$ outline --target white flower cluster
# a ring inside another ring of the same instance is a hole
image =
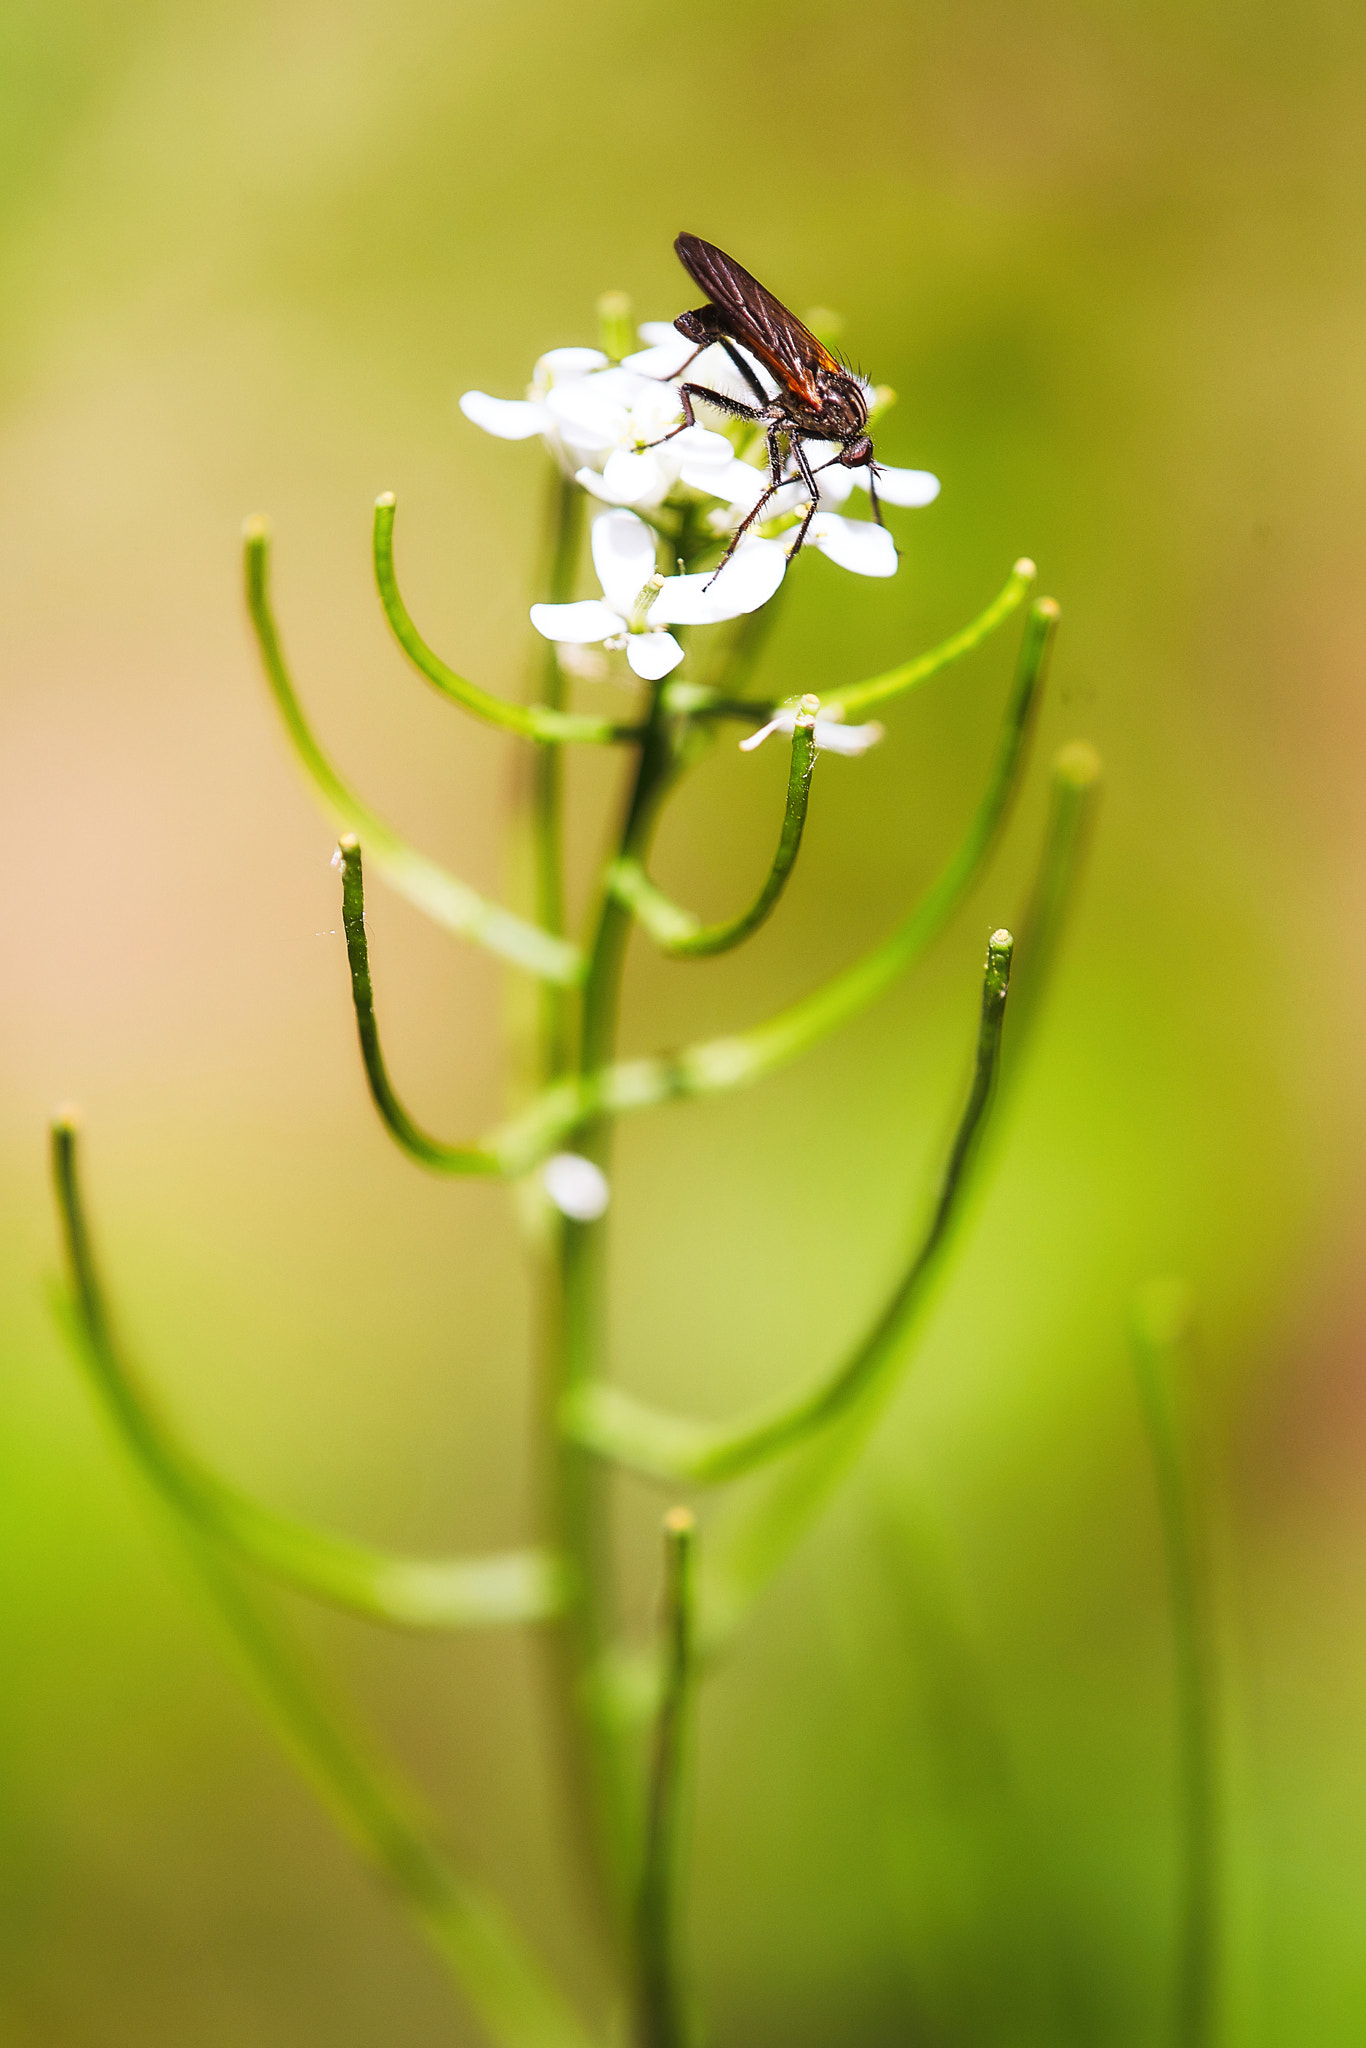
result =
[[[623,648],[635,674],[653,682],[670,673],[684,658],[684,650],[668,626],[718,623],[758,609],[777,591],[786,570],[786,552],[780,540],[745,538],[722,571],[662,576],[655,569],[655,535],[640,517],[621,509],[597,516],[590,533],[593,559],[603,590],[603,599],[531,606],[531,623],[547,640],[575,644],[598,642],[609,648]]]
[[[600,349],[565,347],[540,357],[525,399],[510,400],[471,390],[459,400],[464,415],[491,435],[514,441],[539,436],[561,467],[606,508],[593,522],[592,554],[603,592],[602,599],[532,606],[531,623],[545,638],[569,646],[593,644],[623,650],[635,675],[656,681],[672,671],[685,655],[670,626],[716,623],[756,610],[776,592],[787,568],[787,544],[779,537],[809,500],[801,479],[783,485],[719,573],[660,575],[655,566],[655,537],[646,517],[669,503],[715,499],[706,522],[719,539],[732,535],[770,486],[763,441],[746,422],[726,421],[727,432],[685,424],[682,400],[673,379],[695,353],[691,344],[668,323],[646,323],[638,330],[645,347],[614,365]],[[817,507],[806,540],[842,567],[866,576],[894,575],[898,559],[892,536],[873,519],[852,519],[840,511],[856,489],[870,490],[869,471],[835,462],[839,445],[808,442],[805,449],[819,474]],[[901,507],[925,506],[938,495],[938,480],[928,472],[876,466],[878,498]],[[723,349],[704,350],[691,374],[698,383],[752,403]],[[849,753],[861,751],[881,735],[878,726],[840,728],[832,719],[820,719],[815,730],[818,744]],[[746,745],[757,745],[770,729],[791,731],[793,714],[780,716]],[[757,362],[754,371],[770,393],[774,382]]]

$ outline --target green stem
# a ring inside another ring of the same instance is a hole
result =
[[[841,706],[845,714],[857,716],[875,705],[913,689],[976,648],[1013,614],[1027,595],[1037,575],[1035,563],[1023,557],[1014,566],[1005,587],[976,619],[928,651],[874,678],[826,691],[821,700],[827,710]],[[772,602],[753,618],[765,621],[752,640],[742,639],[738,647],[740,675],[729,673],[724,687],[707,688],[692,684],[676,686],[677,707],[703,720],[741,719],[763,724],[776,706],[773,700],[751,700],[737,694],[738,685],[747,678],[771,622]]]
[[[73,1291],[63,1320],[99,1399],[142,1475],[167,1504],[231,1556],[312,1597],[389,1626],[429,1630],[516,1624],[544,1619],[562,1607],[566,1593],[563,1570],[548,1553],[524,1549],[475,1559],[420,1558],[390,1553],[293,1520],[253,1502],[198,1463],[159,1414],[113,1336],[90,1238],[81,1187],[77,1124],[69,1115],[55,1120],[52,1135],[54,1181]]]
[[[920,685],[945,667],[973,650],[1011,616],[1027,595],[1037,575],[1035,563],[1023,557],[1014,566],[1005,587],[977,618],[934,648],[874,678],[827,692],[823,701],[829,706],[840,704],[848,717],[857,717],[875,705]]]
[[[1099,755],[1088,742],[1073,740],[1060,749],[1053,761],[1049,816],[1041,859],[1019,923],[1018,959],[1012,1003],[1012,1025],[1006,1061],[1007,1086],[1034,1032],[1040,1004],[1051,981],[1057,953],[1085,870],[1100,797],[1102,768]]]
[[[392,1087],[380,1042],[375,1010],[366,931],[362,849],[353,834],[344,836],[338,846],[343,885],[343,918],[358,1036],[369,1090],[379,1115],[400,1148],[421,1165],[439,1173],[454,1175],[497,1175],[506,1170],[497,1152],[486,1144],[454,1146],[432,1137],[413,1120]]]
[[[134,1409],[123,1413],[125,1432],[140,1435],[144,1470],[150,1465],[199,1576],[222,1616],[282,1733],[328,1806],[365,1856],[393,1883],[418,1925],[457,1981],[492,2039],[503,2048],[593,2048],[589,2036],[495,1901],[455,1871],[436,1844],[431,1826],[394,1773],[345,1722],[263,1614],[206,1532],[194,1498]],[[118,1398],[117,1353],[95,1267],[80,1193],[73,1121],[65,1116],[53,1125],[54,1171],[75,1300],[91,1353],[104,1362],[107,1398]]]
[[[473,890],[403,841],[349,788],[321,750],[305,718],[286,665],[269,598],[269,524],[263,517],[249,519],[244,530],[246,599],[267,680],[297,756],[329,811],[345,830],[363,839],[374,863],[397,890],[438,923],[532,973],[567,985],[578,981],[584,968],[578,949],[501,908],[487,903]]]
[[[685,2048],[688,2032],[688,2006],[681,1963],[680,1899],[689,1709],[695,1676],[694,1516],[685,1508],[674,1508],[664,1518],[665,1579],[662,1622],[663,1649],[661,1695],[655,1719],[648,1774],[644,1843],[635,1919],[637,1992],[637,2048]]]
[[[872,1432],[895,1380],[885,1376],[862,1401],[806,1444],[765,1469],[752,1484],[731,1497],[712,1524],[700,1594],[702,1654],[711,1657],[731,1635],[760,1592],[794,1548]],[[1009,1029],[1003,1043],[1000,1076],[986,1146],[999,1139],[1001,1110],[1021,1069],[1021,1052],[1034,1027],[1083,870],[1099,782],[1099,759],[1083,742],[1063,748],[1054,767],[1054,801],[1012,964]],[[980,1153],[973,1169],[980,1174],[986,1162]]]
[[[747,1032],[703,1042],[668,1053],[586,1070],[580,1079],[546,1091],[501,1129],[498,1141],[506,1157],[542,1156],[587,1117],[619,1114],[749,1084],[781,1068],[870,1004],[922,955],[969,893],[999,836],[1021,774],[1032,717],[1045,675],[1059,609],[1051,599],[1039,599],[1031,609],[985,792],[961,843],[935,882],[891,935],[861,960],[820,989]]]
[[[850,1356],[812,1388],[737,1423],[712,1426],[650,1408],[599,1379],[567,1393],[563,1413],[565,1429],[604,1458],[659,1477],[709,1485],[731,1480],[788,1450],[839,1419],[869,1396],[894,1363],[908,1328],[938,1270],[971,1181],[997,1078],[1013,942],[1009,932],[997,931],[988,944],[973,1080],[930,1218],[900,1280],[872,1326]]]
[[[563,803],[564,757],[560,743],[547,739],[536,748],[531,765],[530,831],[535,922],[542,928],[562,936],[565,930],[563,851]],[[562,603],[571,600],[583,525],[584,490],[556,467],[551,478],[552,497],[546,578],[547,602]],[[564,989],[545,983],[539,991],[539,1079],[542,1085],[560,1077],[567,1068],[570,1052],[570,1005]],[[556,645],[544,642],[540,662],[544,700],[556,714],[563,711],[565,686]]]
[[[1185,1418],[1191,1372],[1191,1311],[1188,1293],[1180,1283],[1157,1280],[1144,1289],[1135,1305],[1132,1326],[1136,1373],[1156,1485],[1168,1579],[1175,1674],[1179,1765],[1180,1885],[1174,2039],[1179,2048],[1210,2048],[1217,2038],[1221,1879],[1220,1798],[1221,1773],[1214,1605],[1206,1505]]]
[[[455,672],[428,646],[411,618],[397,586],[393,556],[394,494],[384,493],[376,500],[373,535],[374,568],[382,607],[397,642],[416,669],[444,695],[482,719],[532,740],[608,744],[638,738],[638,728],[629,724],[571,714],[543,705],[521,705],[494,697]]]
[[[795,865],[803,834],[816,751],[814,739],[816,699],[806,698],[794,726],[790,770],[780,837],[768,875],[753,904],[733,919],[705,926],[691,913],[674,904],[653,884],[640,861],[622,857],[608,872],[608,888],[631,909],[663,952],[674,958],[710,957],[731,949],[750,937],[768,918],[781,897]]]
[[[434,1826],[396,1776],[395,1767],[352,1729],[215,1552],[185,1531],[192,1561],[237,1646],[280,1733],[340,1826],[371,1865],[394,1886],[413,1920],[464,1995],[491,2040],[502,2048],[600,2048],[493,1896],[454,1870],[436,1840]]]
[[[574,1593],[569,1609],[552,1633],[561,1739],[579,1837],[600,1915],[617,1951],[621,1947],[631,1859],[630,1805],[618,1732],[599,1695],[599,1674],[614,1624],[604,1476],[599,1461],[560,1432],[559,1411],[567,1394],[601,1372],[605,1321],[605,1221],[580,1222],[564,1216],[555,1223],[557,1265],[544,1346],[543,1392],[547,1435],[555,1446],[547,1474],[547,1541],[568,1562]],[[568,1100],[581,1100],[581,1073],[610,1059],[615,1043],[620,986],[631,922],[629,912],[613,895],[603,892],[583,987],[579,1049],[580,1078],[570,1086]],[[616,858],[641,858],[644,853],[675,763],[670,728],[657,686],[625,809]],[[568,1126],[577,1149],[607,1167],[610,1132],[605,1118],[585,1123],[580,1113]]]

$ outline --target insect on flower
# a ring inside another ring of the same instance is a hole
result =
[[[677,433],[694,424],[693,399],[701,399],[735,417],[763,425],[768,443],[769,485],[734,533],[722,565],[772,497],[784,486],[799,479],[806,485],[810,501],[789,555],[799,552],[818,507],[817,472],[834,464],[867,471],[872,510],[881,525],[872,442],[868,434],[868,402],[864,386],[783,304],[728,254],[698,237],[684,232],[677,237],[674,250],[696,283],[708,294],[709,304],[678,316],[673,326],[697,347],[675,375],[681,375],[705,348],[719,343],[754,396],[753,406],[693,382],[679,384],[685,418]],[[838,444],[838,452],[813,467],[804,445],[806,441]],[[743,350],[771,374],[778,388],[770,396]],[[783,474],[789,454],[797,472],[796,478]]]

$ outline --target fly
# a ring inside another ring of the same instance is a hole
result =
[[[674,247],[686,270],[708,297],[708,303],[675,319],[674,327],[697,347],[675,375],[681,377],[707,346],[721,345],[756,401],[749,405],[699,384],[684,382],[678,386],[686,419],[674,432],[695,424],[693,401],[700,398],[729,415],[763,426],[768,446],[769,485],[730,539],[721,567],[777,491],[799,478],[806,486],[810,501],[789,555],[799,552],[818,506],[818,471],[835,463],[851,468],[867,467],[873,515],[882,525],[865,387],[782,303],[729,255],[695,235],[681,233]],[[839,444],[839,452],[814,468],[803,444],[808,440]],[[779,387],[769,396],[743,350],[763,365]],[[783,475],[789,453],[797,475]]]

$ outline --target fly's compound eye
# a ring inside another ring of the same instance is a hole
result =
[[[870,437],[863,435],[857,440],[844,446],[839,458],[842,465],[853,468],[866,466],[873,461],[873,447]]]

